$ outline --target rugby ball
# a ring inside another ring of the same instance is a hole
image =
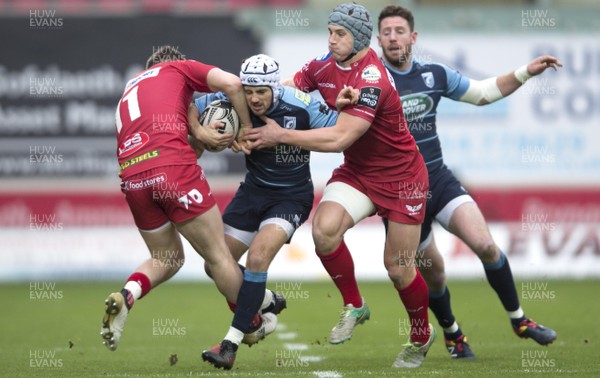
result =
[[[199,122],[205,127],[214,122],[219,121],[223,123],[223,126],[217,129],[221,134],[228,133],[233,133],[236,138],[240,127],[240,121],[237,113],[230,102],[223,100],[215,100],[206,107],[200,116]],[[226,148],[218,149],[208,149],[210,151],[217,152]]]

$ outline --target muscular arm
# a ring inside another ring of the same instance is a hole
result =
[[[229,99],[239,116],[242,128],[251,128],[252,126],[248,108],[244,94],[242,85],[239,77],[224,71],[218,68],[214,68],[207,74],[207,82],[210,89],[214,92],[223,92]]]
[[[470,85],[466,92],[459,100],[465,102],[477,105],[485,105],[496,101],[511,94],[524,84],[526,80],[533,76],[539,75],[548,68],[556,69],[563,66],[554,56],[540,56],[527,65],[505,75],[486,79],[481,81],[471,80]]]
[[[332,127],[307,130],[295,130],[282,128],[269,118],[263,117],[267,125],[257,128],[255,128],[246,133],[246,137],[251,141],[250,148],[260,148],[271,147],[281,143],[300,147],[307,150],[322,152],[341,152],[349,147],[367,131],[371,123],[365,119],[342,112],[338,115],[337,123]]]

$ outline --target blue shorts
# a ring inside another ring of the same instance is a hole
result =
[[[281,218],[293,225],[296,229],[308,219],[313,205],[314,193],[312,181],[300,187],[287,188],[266,188],[258,187],[242,182],[234,197],[225,210],[223,217],[223,223],[236,229],[251,232],[257,232],[262,221],[273,218]]]
[[[445,207],[453,200],[464,195],[468,195],[467,191],[445,164],[429,172],[429,185],[430,191],[427,198],[425,219],[424,220],[421,229],[420,243],[424,242],[431,232],[432,222]]]

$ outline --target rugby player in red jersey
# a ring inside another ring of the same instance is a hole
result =
[[[150,258],[143,262],[127,280],[122,291],[110,294],[106,300],[101,332],[103,343],[113,352],[118,346],[128,314],[135,302],[151,290],[177,273],[184,261],[184,252],[180,235],[184,236],[210,267],[218,290],[230,301],[235,303],[242,280],[242,272],[229,252],[224,239],[224,228],[219,210],[193,149],[188,143],[188,133],[206,145],[215,148],[233,143],[233,134],[220,134],[216,129],[221,123],[215,123],[207,127],[189,127],[187,113],[194,91],[205,92],[221,91],[227,94],[238,113],[243,127],[252,127],[240,79],[216,67],[191,60],[186,60],[180,52],[168,45],[158,48],[147,61],[146,69],[128,81],[116,111],[117,153],[120,166],[121,187],[132,213],[136,225],[150,252]]]
[[[329,335],[329,343],[338,344],[351,338],[353,328],[369,319],[370,312],[359,291],[355,276],[352,258],[344,240],[345,232],[363,219],[376,213],[389,220],[390,231],[387,235],[384,251],[384,264],[410,318],[411,330],[409,341],[397,357],[393,367],[419,367],[435,337],[435,330],[428,322],[428,290],[425,282],[414,264],[428,189],[427,169],[404,120],[401,103],[393,82],[375,51],[369,48],[373,26],[370,14],[363,6],[352,3],[338,5],[328,17],[329,53],[308,63],[294,77],[293,86],[307,92],[318,90],[331,108],[337,107],[346,101],[335,126],[325,129],[298,131],[281,128],[267,118],[265,126],[252,129],[246,133],[250,148],[262,148],[284,143],[315,151],[344,153],[344,163],[333,172],[313,219],[313,236],[317,254],[343,296],[344,309],[338,322]],[[358,102],[353,105],[343,96],[351,96],[353,88],[358,94]]]

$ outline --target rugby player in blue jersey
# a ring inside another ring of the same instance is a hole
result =
[[[231,328],[221,343],[212,349],[203,352],[202,357],[216,367],[228,369],[232,367],[237,349],[245,334],[252,331],[251,323],[258,311],[278,313],[283,308],[269,309],[269,304],[285,306],[284,298],[271,298],[279,295],[266,290],[267,272],[269,265],[283,245],[289,242],[296,229],[307,220],[313,205],[314,189],[310,171],[310,151],[297,147],[280,144],[272,148],[255,149],[245,156],[247,172],[245,178],[223,215],[226,243],[235,260],[239,260],[248,251],[242,286],[239,292],[236,305],[230,304],[235,313]],[[279,64],[268,55],[260,54],[247,59],[242,63],[240,75],[247,103],[250,109],[253,128],[265,125],[260,116],[267,116],[285,129],[303,130],[332,126],[337,122],[337,112],[303,92],[294,88],[281,86]],[[195,103],[197,110],[189,118],[195,118],[215,99],[227,99],[221,92],[200,97]],[[263,321],[276,322],[276,318],[263,317]],[[274,327],[271,323],[272,328],[267,327],[266,333],[272,332]]]
[[[507,257],[494,242],[481,212],[475,202],[443,162],[441,147],[436,128],[436,108],[442,96],[458,101],[479,105],[489,104],[509,95],[519,88],[530,77],[541,74],[548,68],[556,69],[562,65],[554,56],[541,56],[514,71],[502,76],[493,77],[480,81],[471,79],[442,64],[418,61],[412,57],[412,45],[416,44],[417,34],[414,30],[414,19],[411,11],[400,6],[387,6],[380,13],[378,22],[379,30],[378,41],[383,53],[382,59],[392,76],[405,108],[404,113],[410,130],[417,143],[426,163],[429,172],[430,190],[426,206],[426,216],[422,226],[419,251],[424,251],[422,256],[431,266],[420,270],[429,287],[429,306],[443,329],[447,348],[453,358],[475,358],[453,314],[450,305],[450,294],[446,285],[443,259],[435,244],[431,227],[432,221],[436,220],[447,230],[461,239],[475,252],[482,262],[489,283],[496,292],[510,319],[514,331],[519,337],[532,339],[542,345],[548,345],[557,338],[556,332],[529,319],[520,306],[516,289]],[[430,104],[424,111],[415,113],[408,108],[410,103],[421,100]]]

